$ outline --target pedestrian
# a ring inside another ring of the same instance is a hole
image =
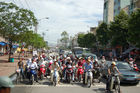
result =
[[[15,87],[14,86],[10,78],[9,78],[5,76],[1,76],[0,79],[0,93],[10,93],[11,92],[11,88]]]

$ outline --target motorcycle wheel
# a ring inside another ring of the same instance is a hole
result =
[[[53,85],[56,86],[56,83],[57,81],[55,76],[53,79]]]
[[[31,85],[35,84],[34,83],[34,75],[32,75],[31,80]]]
[[[81,82],[82,76],[80,73],[79,78],[79,82]]]
[[[45,74],[41,73],[40,79],[43,80],[44,76],[44,75]]]
[[[91,80],[88,76],[87,83],[88,88],[92,87],[91,86]]]
[[[16,80],[16,84],[19,84],[19,74],[17,72]]]
[[[116,84],[118,85],[115,85],[115,93],[120,93],[120,85]]]

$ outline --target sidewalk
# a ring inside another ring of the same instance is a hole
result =
[[[14,74],[17,67],[17,64],[19,60],[18,59],[18,53],[15,53],[14,56],[14,62],[8,62],[9,55],[4,56],[0,56],[0,76],[9,76],[13,74],[13,72]],[[26,56],[24,61],[25,63],[27,59],[32,57],[32,55],[29,55],[27,58]]]

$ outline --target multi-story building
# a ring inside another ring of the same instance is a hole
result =
[[[104,8],[103,21],[104,22],[108,24],[112,21],[113,21],[114,15],[113,16],[114,10],[114,0],[104,0]]]
[[[129,5],[130,5],[130,0],[114,0],[114,17],[120,13],[120,11]]]
[[[130,0],[129,13],[130,11],[130,13],[134,11],[138,8],[140,8],[140,0]]]

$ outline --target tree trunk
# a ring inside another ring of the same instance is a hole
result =
[[[10,62],[11,55],[12,53],[11,54],[12,50],[12,41],[10,41],[9,47],[10,49],[9,53],[9,57],[8,62]]]

